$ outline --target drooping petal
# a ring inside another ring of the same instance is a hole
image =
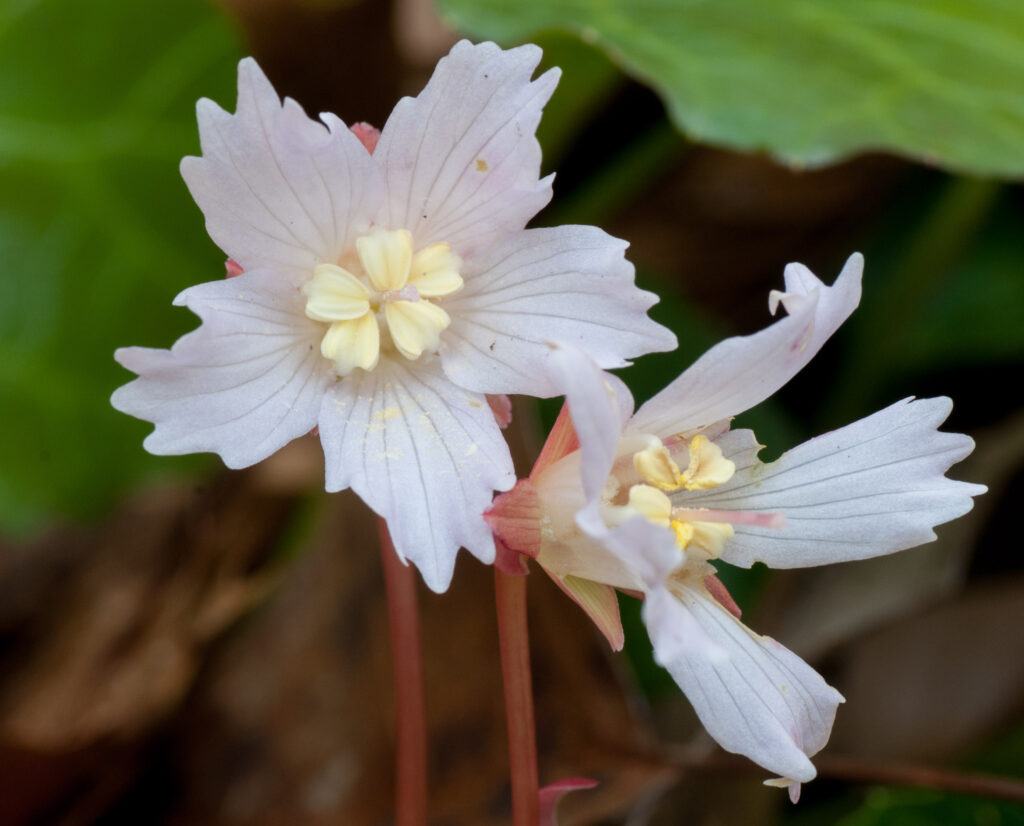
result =
[[[239,92],[236,114],[229,114],[207,98],[196,105],[203,157],[186,157],[181,164],[182,175],[206,218],[207,231],[220,248],[246,270],[271,267],[287,274],[297,283],[308,277],[318,263],[337,263],[339,254],[367,229],[384,196],[381,174],[361,142],[336,117],[324,114],[322,123],[310,119],[293,99],[281,100],[255,61],[248,57],[240,62],[238,73]]]
[[[566,344],[549,345],[548,368],[551,381],[565,395],[580,446],[580,470],[582,487],[588,504],[598,499],[613,466],[624,423],[632,411],[633,399],[627,388],[618,379],[606,374],[585,354],[574,346]]]
[[[704,632],[669,590],[667,583],[672,572],[682,568],[685,558],[669,528],[654,524],[641,516],[629,520],[611,530],[604,530],[592,524],[580,523],[584,530],[591,529],[596,540],[631,572],[636,588],[644,594],[642,616],[654,647],[656,660],[662,665],[692,649],[698,649],[701,656],[710,660],[724,655],[717,646]]]
[[[152,453],[174,455],[206,451],[218,453],[229,468],[245,467],[263,459],[293,439],[310,431],[316,423],[321,394],[336,379],[318,350],[323,327],[304,316],[304,297],[276,273],[258,269],[221,281],[206,283],[187,289],[175,299],[175,304],[188,306],[203,322],[199,328],[179,339],[169,351],[135,347],[119,349],[114,356],[124,366],[139,374],[139,378],[115,391],[111,400],[115,409],[155,423],[156,429],[145,439],[145,447]]]
[[[690,495],[686,501],[693,506],[731,510],[783,513],[786,527],[780,531],[736,523],[734,536],[726,542],[722,559],[747,568],[757,560],[777,568],[803,567],[866,558],[909,548],[935,539],[933,527],[962,515],[972,508],[971,497],[985,491],[983,486],[946,479],[946,470],[972,452],[973,442],[968,436],[937,431],[952,409],[948,398],[916,400],[906,399],[850,425],[804,443],[768,465],[755,464],[739,468],[733,479],[716,489]]]
[[[397,553],[416,564],[430,589],[443,592],[450,582],[458,548],[462,545],[486,564],[494,560],[494,538],[482,515],[491,503],[493,490],[508,490],[515,481],[510,454],[485,398],[452,385],[435,362],[406,363],[402,358],[383,359],[372,372],[357,372],[332,387],[325,397],[318,421],[326,459],[326,488],[333,492],[350,486],[373,510],[386,519]]]
[[[532,82],[532,75],[541,58],[541,50],[532,44],[504,51],[492,43],[474,45],[462,40],[440,61],[429,83],[417,97],[400,100],[383,129],[374,154],[387,179],[387,201],[377,222],[391,229],[411,229],[419,248],[434,242],[447,242],[463,257],[498,237],[521,228],[551,199],[550,177],[539,181],[541,151],[534,135],[543,107],[555,88],[560,72],[554,69]]]
[[[651,523],[647,519],[637,516],[611,529],[600,526],[590,535],[622,565],[629,571],[632,584],[626,584],[597,576],[591,578],[613,584],[625,590],[636,590],[649,594],[663,586],[668,576],[683,563],[684,555],[678,546],[670,529]],[[589,576],[586,567],[574,572],[577,576]],[[593,526],[583,525],[584,531]]]
[[[805,366],[856,307],[860,300],[863,257],[856,253],[850,256],[834,284],[828,288],[801,264],[789,264],[785,272],[787,294],[773,293],[770,302],[774,311],[780,299],[790,314],[756,334],[728,339],[714,346],[673,382],[641,407],[629,425],[629,430],[666,437],[700,428],[741,413],[769,397]]]
[[[645,619],[656,647],[656,654],[689,699],[705,728],[727,751],[742,754],[771,771],[804,783],[814,778],[816,771],[809,758],[826,745],[842,695],[830,686],[809,665],[773,639],[757,635],[716,602],[701,586],[678,585],[675,592],[680,606],[714,646],[714,650],[698,646],[677,646],[671,651],[658,651],[657,630]]]
[[[675,336],[645,315],[658,298],[635,287],[633,267],[624,257],[625,243],[594,227],[566,226],[522,231],[465,263],[462,272],[465,288],[443,302],[454,320],[445,335],[441,352],[446,372],[459,384],[486,392],[511,392],[547,397],[562,393],[543,366],[550,353],[547,341],[566,342],[584,351],[603,369],[625,366],[628,359],[648,352],[671,350],[676,346]]]

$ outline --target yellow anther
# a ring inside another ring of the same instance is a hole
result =
[[[394,346],[407,358],[416,359],[425,351],[434,350],[438,347],[441,332],[449,326],[451,319],[445,311],[427,301],[411,301],[399,300],[388,302],[385,307],[385,316]]]
[[[461,260],[451,249],[448,243],[438,242],[419,251],[412,258],[408,283],[415,287],[422,298],[436,298],[450,295],[463,287],[463,280],[459,273],[462,264]]]
[[[357,239],[356,246],[358,257],[374,289],[380,292],[396,291],[401,289],[408,283],[412,256],[412,237],[408,230],[403,229],[391,231],[376,227],[368,234]]]
[[[670,526],[674,533],[676,542],[680,549],[685,550],[690,542],[692,541],[695,533],[694,525],[688,522],[676,520],[671,520]]]
[[[691,441],[689,447],[690,458],[688,467],[681,477],[683,484],[687,490],[704,490],[716,487],[730,480],[735,472],[735,465],[731,460],[724,458],[720,447],[703,435],[696,435]]]
[[[692,526],[693,531],[690,544],[703,550],[712,560],[720,557],[726,540],[734,536],[734,530],[731,524],[719,522],[697,522],[687,523]]]
[[[358,319],[335,322],[331,325],[321,341],[321,354],[332,361],[338,374],[343,376],[348,374],[357,367],[368,370],[376,366],[380,351],[380,336],[377,321],[372,313],[367,313]]]
[[[679,548],[685,550],[689,546],[696,545],[713,558],[721,554],[722,543],[733,534],[732,526],[722,523],[692,522],[672,518],[672,502],[665,493],[649,485],[639,484],[630,487],[628,504],[622,511],[641,515],[651,522],[671,529]]]
[[[651,442],[647,448],[634,454],[633,461],[635,469],[645,482],[663,491],[677,490],[683,486],[684,480],[677,465],[672,459],[668,451],[657,438],[651,436]]]
[[[665,493],[651,486],[639,484],[631,487],[629,493],[628,508],[656,524],[668,526],[670,521],[672,506],[670,499]]]
[[[459,272],[461,261],[446,242],[434,243],[413,255],[412,237],[408,230],[386,230],[376,226],[370,233],[355,240],[358,265],[350,258],[345,259],[354,272],[335,264],[320,264],[314,270],[312,278],[300,288],[307,298],[305,312],[310,319],[330,324],[321,342],[321,353],[333,362],[339,375],[347,375],[357,367],[369,370],[378,364],[381,348],[380,315],[386,320],[393,347],[410,361],[439,347],[441,332],[452,323],[449,315],[429,300],[453,294],[464,285]]]
[[[302,287],[302,291],[307,297],[305,313],[309,318],[319,321],[330,322],[350,320],[359,318],[370,311],[370,292],[362,282],[346,269],[330,264],[321,264],[315,268],[313,278]]]

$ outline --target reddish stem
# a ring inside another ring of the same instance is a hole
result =
[[[396,826],[422,826],[426,824],[427,800],[427,747],[424,678],[419,623],[415,573],[413,568],[402,563],[395,552],[385,520],[379,519],[380,546],[386,587],[393,666],[396,724]]]
[[[514,826],[537,826],[539,819],[539,789],[526,605],[526,576],[510,576],[495,568],[495,585],[498,628],[504,685]]]

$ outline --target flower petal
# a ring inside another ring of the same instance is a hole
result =
[[[552,381],[566,397],[575,432],[580,444],[580,470],[582,486],[588,504],[598,500],[614,463],[624,423],[632,412],[633,399],[627,388],[617,378],[604,373],[587,355],[571,345],[558,344],[549,346],[548,370]]]
[[[185,157],[180,170],[193,196],[206,218],[207,231],[220,248],[246,270],[272,267],[289,275],[297,284],[309,276],[317,263],[337,263],[340,253],[366,230],[384,195],[381,174],[363,145],[336,116],[324,115],[322,123],[310,119],[293,99],[281,100],[255,61],[248,57],[239,63],[237,112],[231,115],[206,98],[196,105],[203,157]]]
[[[668,651],[657,651],[662,630],[656,626],[665,619],[645,617],[659,661],[667,668],[690,701],[707,731],[727,751],[742,754],[769,770],[801,782],[812,780],[817,773],[809,759],[827,743],[838,705],[844,698],[805,662],[771,638],[755,634],[721,606],[701,587],[676,585],[676,594],[680,606],[714,646],[713,650],[703,646],[675,646]]]
[[[457,550],[461,545],[487,564],[494,560],[493,534],[481,515],[490,506],[493,490],[508,490],[515,481],[510,453],[485,399],[453,385],[443,374],[436,360],[408,365],[400,358],[384,358],[372,372],[357,372],[330,388],[320,412],[319,426],[326,459],[327,489],[332,492],[350,486],[373,510],[386,519],[398,555],[416,564],[430,589],[443,592],[451,581]]]
[[[554,340],[569,343],[586,352],[600,367],[608,369],[627,365],[626,359],[649,352],[671,350],[676,346],[675,335],[645,315],[658,298],[635,287],[633,266],[624,258],[625,243],[592,226],[566,226],[526,230],[464,263],[462,272],[465,288],[444,302],[454,321],[441,342],[445,370],[459,384],[486,392],[511,392],[547,397],[562,392],[542,366],[551,353],[546,342]]]
[[[788,264],[785,273],[787,294],[773,293],[769,301],[774,311],[780,299],[790,314],[767,328],[750,336],[730,338],[711,348],[678,378],[640,408],[629,426],[630,431],[655,434],[663,438],[709,425],[747,410],[770,396],[805,366],[856,307],[860,298],[863,257],[856,253],[850,256],[833,286],[827,287],[801,264]]]
[[[543,107],[555,89],[560,72],[555,68],[531,83],[532,75],[541,57],[541,50],[532,44],[504,51],[492,43],[474,45],[462,40],[440,61],[430,81],[418,97],[400,100],[382,131],[374,156],[386,174],[388,198],[378,222],[390,229],[409,228],[417,240],[417,249],[433,242],[447,242],[463,257],[496,237],[520,229],[551,199],[550,177],[539,180],[541,149],[534,135]]]
[[[174,303],[187,306],[203,320],[201,327],[179,339],[169,351],[135,347],[119,349],[114,356],[124,366],[139,374],[139,378],[115,391],[111,401],[117,410],[155,423],[156,428],[143,443],[151,453],[174,455],[206,451],[218,453],[230,468],[246,467],[266,457],[293,439],[310,431],[316,423],[322,392],[335,379],[318,348],[322,327],[304,316],[304,297],[275,272],[255,269],[231,279],[197,285],[179,294]]]
[[[782,512],[787,523],[783,531],[736,524],[734,536],[726,543],[722,558],[730,563],[748,567],[758,560],[777,568],[803,567],[866,558],[909,548],[935,539],[934,526],[961,516],[972,508],[971,497],[984,492],[985,487],[944,478],[945,471],[972,452],[974,442],[965,435],[937,431],[952,409],[949,398],[917,400],[906,399],[850,425],[808,441],[767,465],[738,466],[736,476],[722,487],[688,496],[687,505],[745,511]]]

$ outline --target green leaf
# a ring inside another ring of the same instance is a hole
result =
[[[456,25],[476,37],[515,43],[550,29],[568,30],[603,48],[630,73],[660,91],[678,128],[697,140],[747,151],[768,151],[791,165],[823,165],[860,151],[883,150],[976,175],[1024,176],[1024,5],[1006,0],[830,0],[781,0],[771,3],[743,0],[441,0],[442,7]]]
[[[0,414],[4,435],[0,442],[0,532],[27,530],[56,515],[82,517],[98,513],[137,476],[155,470],[181,469],[181,461],[149,458],[140,445],[148,426],[117,413],[108,406],[111,390],[131,377],[112,360],[115,347],[130,344],[167,346],[197,320],[169,304],[180,288],[223,274],[223,257],[206,237],[201,217],[178,174],[179,157],[199,151],[193,106],[201,94],[232,100],[237,45],[229,24],[202,0],[160,0],[139,4],[107,0],[84,3],[41,0],[0,5],[0,261]]]

